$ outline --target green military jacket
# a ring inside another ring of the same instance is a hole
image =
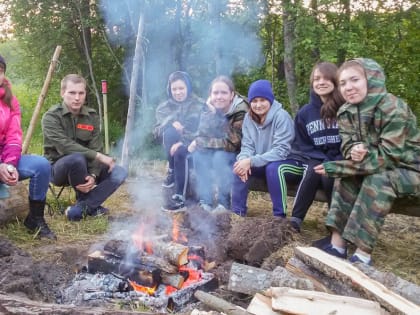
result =
[[[78,117],[73,115],[64,104],[59,104],[50,108],[43,116],[42,121],[43,139],[44,143],[43,147],[44,151],[44,155],[52,164],[62,157],[74,153],[81,153],[87,158],[88,164],[88,172],[98,176],[100,172],[100,164],[95,159],[97,152],[102,152],[103,148],[100,130],[100,122],[99,117],[95,110],[84,105]]]
[[[341,150],[345,160],[323,163],[327,176],[334,177],[341,177],[359,175],[367,175],[381,172],[388,169],[403,168],[420,173],[420,132],[417,126],[416,117],[405,102],[386,91],[385,84],[385,76],[381,67],[372,59],[356,59],[365,70],[368,83],[368,94],[364,101],[359,104],[351,104],[347,103],[340,107],[337,116],[337,120],[339,127],[339,132],[342,139]],[[354,144],[362,142],[367,147],[368,152],[362,162],[351,161],[350,151]]]

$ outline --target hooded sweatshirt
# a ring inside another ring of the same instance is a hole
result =
[[[292,145],[292,151],[288,158],[293,158],[298,160],[313,159],[321,161],[328,161],[341,160],[342,156],[340,151],[341,139],[339,135],[338,126],[337,122],[334,122],[330,125],[326,125],[321,117],[322,100],[312,89],[310,92],[310,102],[302,107],[298,112],[295,118],[295,138]]]
[[[249,107],[248,103],[239,95],[236,94],[229,109],[226,113],[216,110],[216,112],[206,111],[201,115],[200,124],[198,130],[198,134],[195,140],[198,149],[202,148],[213,149],[220,149],[229,152],[239,152],[241,147],[242,133],[242,124],[245,116],[248,111]]]
[[[251,158],[251,167],[260,167],[264,166],[270,162],[286,159],[290,151],[291,145],[295,135],[293,121],[289,113],[282,108],[282,104],[274,100],[268,112],[264,123],[261,125],[251,119],[249,113],[247,113],[244,120],[242,129],[243,135],[241,150],[236,160],[241,160],[247,158]]]
[[[17,166],[21,156],[22,144],[21,113],[19,103],[15,96],[12,96],[11,103],[11,109],[4,101],[6,91],[3,85],[10,85],[8,81],[5,78],[3,84],[0,88],[0,155],[1,163],[5,163],[10,164],[16,167]]]
[[[167,86],[168,100],[159,105],[156,110],[156,124],[154,130],[154,136],[158,138],[162,136],[163,131],[174,122],[177,121],[181,123],[184,127],[181,140],[186,144],[189,144],[193,139],[197,130],[201,114],[205,106],[204,100],[203,100],[192,93],[190,78],[186,73],[180,72],[184,77],[183,79],[187,87],[187,97],[185,101],[181,102],[177,102],[172,96],[170,88],[170,83],[168,82]]]
[[[420,172],[420,132],[417,126],[416,117],[405,102],[386,91],[384,73],[381,67],[374,61],[370,59],[359,58],[354,60],[364,68],[367,79],[368,93],[365,99],[359,104],[346,103],[340,107],[337,116],[342,143],[341,147],[345,161],[328,162],[323,164],[327,174],[332,177],[341,177],[359,175],[367,175],[381,172],[388,169],[403,168]],[[351,161],[350,151],[354,144],[361,142],[367,147],[368,153],[361,162]]]

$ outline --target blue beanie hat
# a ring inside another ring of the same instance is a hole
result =
[[[271,82],[267,80],[257,80],[250,85],[248,93],[248,101],[251,102],[254,98],[259,97],[261,97],[266,99],[272,104],[274,100],[274,97],[272,89]]]
[[[6,72],[6,63],[4,58],[0,55],[0,64],[2,64],[4,69],[4,72]]]

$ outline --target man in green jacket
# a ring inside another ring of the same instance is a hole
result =
[[[114,159],[102,153],[102,142],[99,125],[99,117],[94,109],[84,106],[86,95],[86,82],[84,78],[75,74],[68,74],[61,82],[61,95],[63,102],[50,108],[44,115],[42,119],[42,124],[44,143],[44,155],[52,164],[52,176],[51,181],[58,186],[70,185],[75,189],[77,200],[76,204],[67,208],[66,213],[67,218],[72,221],[78,221],[87,215],[94,216],[108,213],[108,209],[101,206],[104,201],[123,183],[127,176],[127,170],[115,164]]]

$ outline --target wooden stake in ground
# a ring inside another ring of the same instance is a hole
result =
[[[22,150],[22,154],[26,154],[36,125],[41,108],[45,100],[52,77],[55,68],[62,48],[61,46],[57,46],[55,50],[54,54],[50,63],[49,69],[45,80],[40,94],[32,116],[23,144]]]

